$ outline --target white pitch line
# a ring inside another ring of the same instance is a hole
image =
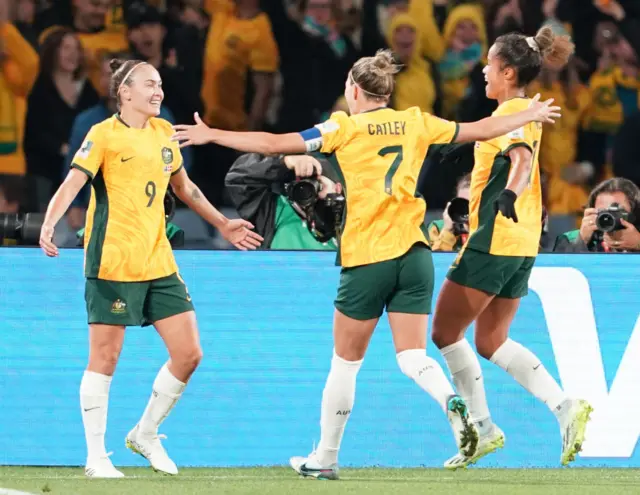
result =
[[[30,492],[27,492],[10,489],[2,488],[0,488],[0,495],[37,495]]]

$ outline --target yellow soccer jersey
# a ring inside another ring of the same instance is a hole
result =
[[[492,254],[506,256],[537,256],[542,227],[542,198],[538,154],[542,133],[542,124],[534,122],[512,132],[489,141],[476,143],[475,148],[470,197],[470,234],[467,247]],[[533,165],[528,187],[517,199],[515,206],[519,222],[515,223],[500,214],[496,216],[493,205],[502,190],[506,187],[511,168],[511,162],[507,152],[518,146],[527,147],[532,153]],[[507,115],[525,110],[531,102],[528,98],[515,98],[502,103],[493,114],[494,116]]]
[[[338,172],[342,175],[346,199],[346,209],[343,228],[339,244],[339,263],[345,267],[364,265],[396,258],[404,254],[417,242],[428,244],[424,219],[427,203],[416,194],[417,180],[429,145],[454,142],[459,125],[422,112],[416,107],[403,111],[383,108],[349,117],[345,112],[334,113],[329,120],[308,131],[301,133],[310,151],[317,150],[329,154]]]
[[[152,118],[144,129],[129,128],[118,116],[114,116],[92,127],[79,151],[75,155],[72,166],[86,173],[92,180],[92,195],[88,210],[85,231],[85,277],[124,282],[148,281],[164,277],[177,272],[177,267],[165,228],[164,198],[171,176],[179,171],[182,166],[182,158],[178,145],[170,140],[173,132],[170,124],[162,119]]]

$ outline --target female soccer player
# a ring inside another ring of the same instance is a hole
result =
[[[346,423],[354,403],[356,377],[372,334],[386,306],[400,369],[434,398],[448,414],[461,455],[473,455],[476,449],[477,431],[468,417],[467,406],[455,393],[439,364],[425,354],[427,319],[431,309],[434,269],[423,222],[426,208],[424,200],[416,196],[417,177],[430,144],[489,139],[518,128],[532,121],[551,121],[559,108],[550,106],[550,102],[536,103],[519,114],[487,119],[471,124],[456,124],[422,112],[416,107],[403,111],[395,111],[387,107],[394,85],[394,75],[398,70],[389,51],[381,51],[374,57],[363,58],[354,65],[346,81],[345,95],[352,117],[337,111],[328,121],[304,132],[279,135],[260,133],[237,133],[208,129],[196,115],[197,126],[177,125],[174,139],[185,145],[213,142],[247,152],[252,151],[266,154],[317,151],[328,153],[343,181],[346,209],[340,238],[338,258],[343,268],[335,306],[334,325],[335,348],[330,371],[324,391],[321,410],[321,437],[318,449],[309,456],[291,458],[291,465],[301,475],[334,480],[338,477],[337,456]]]
[[[569,399],[535,355],[518,343],[508,338],[508,332],[522,297],[528,293],[528,280],[537,255],[541,230],[542,206],[538,152],[542,131],[541,124],[531,123],[510,133],[476,145],[470,197],[470,238],[452,266],[439,296],[434,317],[432,338],[443,354],[457,389],[469,405],[470,411],[481,435],[476,455],[470,456],[461,453],[446,461],[445,467],[452,469],[469,465],[504,445],[504,434],[491,420],[486,400],[480,364],[464,335],[469,325],[475,321],[475,343],[479,354],[504,369],[532,394],[544,402],[559,419],[563,439],[561,463],[566,466],[580,450],[591,408],[585,401]],[[566,64],[573,51],[573,45],[567,36],[555,36],[550,27],[544,27],[533,38],[514,33],[499,37],[489,51],[488,64],[484,69],[487,96],[500,104],[494,115],[501,116],[513,114],[529,106],[530,100],[526,98],[524,88],[537,77],[544,63],[558,68]]]
[[[262,238],[251,231],[252,225],[244,220],[228,220],[206,200],[184,171],[180,150],[170,139],[173,132],[170,123],[157,118],[164,95],[160,76],[152,65],[142,62],[113,60],[111,66],[113,71],[110,93],[118,101],[119,113],[92,128],[74,159],[71,171],[50,202],[41,232],[40,244],[47,256],[58,257],[58,250],[52,241],[55,226],[87,180],[92,180],[93,192],[86,219],[85,251],[86,299],[88,316],[90,345],[89,362],[80,386],[81,407],[88,451],[85,473],[89,477],[112,478],[123,477],[122,473],[115,469],[106,452],[104,440],[109,389],[124,339],[125,327],[153,324],[167,346],[170,358],[157,375],[150,400],[139,422],[126,436],[126,446],[147,459],[155,470],[177,475],[177,467],[162,448],[157,429],[179,398],[202,357],[194,310],[189,293],[180,275],[166,234],[163,200],[169,183],[180,199],[220,231],[223,236],[240,249],[256,249]]]

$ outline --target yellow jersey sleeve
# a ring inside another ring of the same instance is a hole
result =
[[[528,148],[532,152],[537,146],[537,135],[539,135],[538,128],[541,124],[533,122],[526,125],[499,137],[495,142],[503,154],[507,154],[512,149],[520,146]],[[515,98],[506,102],[499,106],[493,114],[495,116],[503,116],[517,113],[528,108],[530,100],[522,98]]]
[[[91,180],[93,179],[101,167],[104,159],[104,147],[103,132],[97,126],[93,126],[87,135],[82,145],[75,155],[73,159],[71,167],[79,170],[88,175]]]
[[[257,26],[257,35],[249,57],[249,65],[254,72],[263,72],[272,73],[278,71],[279,67],[279,52],[272,31],[270,22],[264,13],[261,21]]]
[[[449,121],[432,115],[428,113],[423,113],[423,120],[426,132],[426,138],[430,144],[448,144],[453,142],[457,137],[459,130],[459,124],[455,122]]]
[[[340,111],[332,114],[328,120],[301,134],[305,141],[308,151],[320,151],[323,153],[332,153],[346,143],[350,136],[353,125],[349,117],[345,112]]]

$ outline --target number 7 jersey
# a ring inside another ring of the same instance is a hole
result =
[[[421,112],[416,106],[404,111],[382,108],[351,116],[339,111],[324,123],[302,133],[309,151],[319,150],[330,155],[330,159],[342,179],[346,200],[344,223],[339,245],[338,263],[345,267],[364,265],[393,259],[403,255],[417,242],[428,244],[424,219],[427,203],[416,193],[417,182],[429,145],[454,142],[459,125]]]
[[[170,140],[173,131],[171,125],[165,120],[152,118],[144,129],[131,128],[116,115],[91,128],[82,146],[75,156],[71,166],[89,175],[92,185],[92,193],[86,219],[85,232],[85,277],[124,282],[137,282],[158,279],[177,272],[177,267],[165,228],[164,198],[171,176],[179,171],[182,166],[182,157],[178,146]]]

